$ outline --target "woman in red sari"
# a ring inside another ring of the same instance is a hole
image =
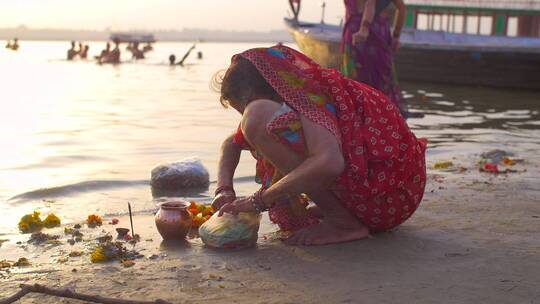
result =
[[[221,103],[231,106],[243,115],[238,130],[224,141],[218,171],[218,186],[213,204],[221,212],[235,213],[249,211],[269,211],[270,219],[283,230],[294,231],[287,243],[298,245],[319,245],[349,241],[364,238],[371,232],[392,229],[410,217],[421,201],[425,185],[425,141],[417,139],[407,125],[396,106],[382,93],[364,84],[346,78],[335,70],[323,69],[303,54],[280,44],[271,48],[251,49],[235,56],[221,83]],[[257,179],[262,185],[259,191],[247,198],[236,198],[233,186],[233,176],[242,150],[250,150],[257,160]],[[307,197],[317,206],[317,213],[307,210]]]

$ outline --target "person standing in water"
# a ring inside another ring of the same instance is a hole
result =
[[[144,54],[139,48],[139,42],[134,42],[131,49],[132,55],[133,58],[137,60],[146,58],[145,57]]]
[[[108,56],[110,52],[110,44],[108,41],[106,44],[106,48],[101,51],[100,55],[95,57],[98,61],[100,63],[102,63]]]
[[[86,59],[88,55],[89,47],[89,45],[83,45],[82,47],[82,51],[80,51],[80,55],[79,53],[81,59]]]
[[[19,49],[18,38],[14,38],[13,43],[11,46],[11,49],[15,51],[17,51]]]
[[[120,63],[120,59],[121,53],[119,47],[120,41],[116,39],[112,42],[114,42],[115,46],[113,50],[111,51],[107,57],[107,63],[112,63],[116,64]]]
[[[399,108],[402,115],[407,118],[408,113],[407,108],[398,85],[393,62],[393,57],[399,48],[399,40],[405,17],[406,7],[403,0],[345,0],[346,13],[341,46],[343,57],[341,72],[348,77],[367,84],[379,90],[389,97],[392,102]],[[391,30],[391,19],[393,15],[391,3],[396,7],[397,13],[393,30]]]
[[[174,54],[171,54],[169,57],[169,62],[171,66],[175,65],[176,57]]]
[[[78,55],[81,55],[82,54],[84,50],[84,46],[82,42],[79,42],[78,45]]]
[[[78,53],[75,49],[75,41],[71,41],[71,47],[67,52],[67,60],[73,60],[74,58]]]

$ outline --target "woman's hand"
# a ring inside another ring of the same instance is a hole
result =
[[[241,212],[252,212],[256,211],[254,207],[252,202],[251,197],[245,197],[234,200],[233,202],[227,203],[220,208],[218,216],[222,216],[225,213],[230,213],[234,215],[236,215]]]
[[[352,35],[352,41],[353,45],[358,46],[358,44],[366,41],[368,37],[372,22],[374,21],[376,8],[376,4],[377,0],[365,0],[364,7],[360,10],[363,11],[362,16],[361,23],[360,27],[358,31]]]
[[[352,35],[352,41],[353,45],[357,45],[366,41],[369,35],[369,28],[366,26],[362,25],[358,31]]]
[[[224,205],[228,203],[232,203],[236,198],[235,193],[232,191],[221,191],[221,192],[217,194],[212,202],[212,206],[214,210],[220,210]]]
[[[392,51],[396,54],[400,47],[400,41],[399,36],[397,37],[392,37]]]

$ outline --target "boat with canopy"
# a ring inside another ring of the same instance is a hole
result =
[[[498,0],[486,1],[482,0],[469,2],[461,0],[406,0],[407,10],[405,25],[400,38],[401,47],[394,60],[400,80],[523,89],[540,90],[540,0]],[[340,47],[342,30],[342,25],[325,24],[323,18],[319,24],[299,21],[300,0],[289,0],[293,14],[293,18],[285,18],[286,27],[302,51],[324,67],[339,68],[341,61]]]

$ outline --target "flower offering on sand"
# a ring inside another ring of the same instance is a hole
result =
[[[51,213],[42,221],[40,217],[40,212],[35,211],[31,214],[28,214],[23,216],[19,221],[18,226],[19,230],[23,233],[31,233],[39,231],[44,228],[52,228],[60,226],[61,222],[60,218],[53,213]]]
[[[102,225],[102,219],[100,216],[93,214],[91,215],[89,215],[87,219],[87,223],[88,227],[93,228],[97,227]]]
[[[433,167],[435,169],[447,169],[453,166],[453,162],[451,161],[438,161],[440,162],[436,162]]]
[[[54,213],[50,213],[45,219],[43,222],[43,225],[47,228],[52,228],[57,227],[61,225],[61,221],[59,217],[57,217]]]
[[[18,224],[19,230],[23,233],[30,233],[34,232],[39,231],[43,228],[43,223],[40,217],[40,213],[38,211],[34,211],[32,214],[28,214],[23,216],[20,220]]]
[[[131,261],[138,258],[144,257],[135,250],[126,248],[126,243],[119,241],[112,241],[112,238],[109,234],[98,239],[98,244],[90,254],[90,259],[92,263],[100,263],[117,260],[122,263],[127,260]],[[123,266],[128,267],[134,265],[129,262],[129,266],[123,264]]]
[[[188,210],[192,215],[193,216],[192,223],[192,227],[198,228],[199,227],[211,217],[214,213],[214,211],[212,207],[208,205],[200,204],[195,203],[197,202],[191,201]]]

